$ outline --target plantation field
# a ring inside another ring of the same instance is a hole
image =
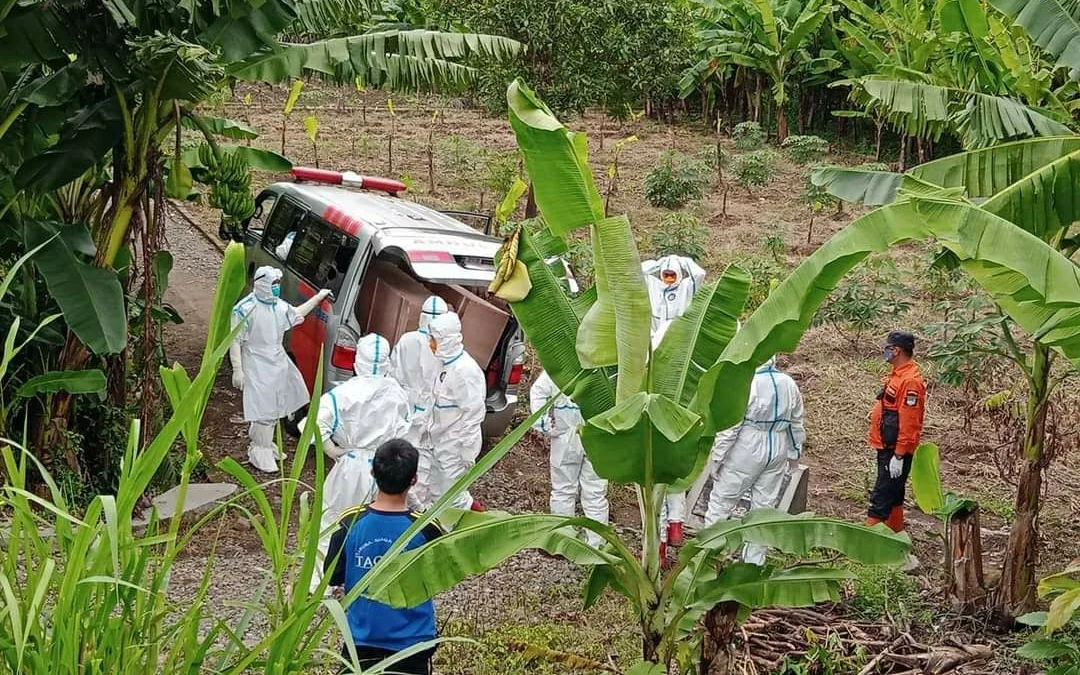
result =
[[[1014,492],[1015,468],[1009,450],[1024,417],[1009,413],[1013,374],[993,369],[955,380],[947,362],[927,360],[926,350],[962,326],[973,291],[957,278],[932,270],[933,246],[909,245],[875,257],[844,282],[794,354],[780,356],[780,365],[800,383],[806,402],[808,441],[803,461],[811,467],[811,510],[861,522],[872,476],[871,455],[865,444],[866,415],[886,368],[878,343],[887,330],[906,327],[922,339],[916,357],[927,374],[929,393],[924,439],[940,444],[944,487],[981,502],[986,570],[992,578],[1001,564]],[[833,205],[814,211],[802,198],[809,170],[777,150],[776,174],[765,186],[748,189],[731,182],[730,161],[742,155],[725,131],[718,139],[729,160],[720,177],[707,163],[716,154],[717,135],[694,121],[665,124],[646,118],[620,122],[595,113],[565,123],[588,132],[591,164],[603,195],[612,191],[609,167],[618,151],[616,188],[610,196],[610,212],[629,214],[642,256],[652,254],[659,235],[689,228],[703,236],[703,265],[713,277],[733,262],[753,273],[752,304],[767,296],[770,279],[778,278],[863,211],[846,204],[841,214]],[[308,85],[286,123],[284,153],[297,165],[314,165],[317,151],[320,167],[399,178],[412,185],[406,197],[440,208],[489,211],[502,194],[498,185],[516,170],[514,137],[507,122],[465,107],[461,101],[431,97],[393,97],[392,114],[386,96]],[[532,665],[508,646],[516,641],[579,653],[604,664],[628,664],[640,648],[628,608],[613,595],[585,613],[580,608],[578,568],[530,552],[439,597],[439,609],[446,633],[478,638],[486,649],[456,645],[442,648],[437,672],[473,674],[563,672],[557,665]],[[936,643],[950,635],[990,644],[1011,638],[983,633],[985,626],[941,620],[939,522],[908,504],[909,530],[922,565],[915,576],[859,577],[857,601],[836,610],[854,618],[907,625],[923,642]],[[186,323],[165,329],[168,356],[194,368],[201,354],[211,282],[221,258],[214,247],[180,218],[170,218],[166,236],[177,260],[168,295]],[[199,542],[169,592],[180,598],[199,582],[200,558],[216,545],[213,603],[226,612],[245,599],[251,566],[259,566],[257,539],[244,520],[224,521],[219,539]],[[1056,570],[1080,554],[1080,541],[1074,535],[1080,523],[1080,456],[1059,457],[1048,471],[1040,525],[1042,540],[1040,574]],[[531,434],[473,489],[488,507],[518,512],[547,510],[548,469],[545,443]],[[672,211],[651,206],[646,198],[646,176],[671,149],[693,159],[706,184],[704,194],[677,211],[698,218],[700,226],[672,221]],[[261,131],[253,144],[281,151],[283,88],[243,87],[213,107]],[[240,397],[220,375],[201,432],[209,465],[227,456],[244,460],[246,428],[232,419],[240,410]],[[1065,448],[1076,442],[1079,397],[1071,394],[1051,414],[1053,433]],[[622,529],[638,528],[638,507],[630,488],[612,487],[613,519]],[[828,162],[858,165],[873,158],[832,138]],[[1008,650],[997,649],[994,662],[965,672],[1019,672]],[[204,232],[216,232],[216,212],[186,204]],[[312,144],[301,120],[311,115],[318,120],[317,143]],[[258,173],[253,181],[261,186],[276,177]],[[538,364],[530,359],[526,383],[536,375]],[[580,256],[575,261],[588,276],[588,260]]]

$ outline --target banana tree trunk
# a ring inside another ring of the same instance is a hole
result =
[[[979,509],[976,504],[971,510],[958,513],[951,518],[947,526],[946,557],[947,593],[953,600],[958,610],[964,612],[973,610],[985,601],[986,591],[983,571]]]
[[[732,671],[734,654],[733,645],[737,623],[738,604],[733,602],[722,602],[708,611],[704,619],[705,630],[700,661],[698,667],[698,675],[727,675]]]
[[[778,104],[777,107],[778,132],[777,137],[778,143],[782,143],[788,136],[789,131],[787,115],[784,106]]]
[[[1036,342],[1033,348],[1031,386],[1027,406],[1024,442],[1024,460],[1020,473],[1015,504],[1015,519],[1010,530],[1001,582],[997,596],[996,610],[1004,618],[1011,620],[1034,609],[1037,597],[1036,588],[1036,568],[1039,540],[1038,523],[1043,470],[1046,464],[1045,443],[1049,391],[1050,353],[1048,348]]]

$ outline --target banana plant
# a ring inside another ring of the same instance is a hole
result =
[[[636,485],[644,527],[638,555],[608,527],[587,519],[541,515],[465,514],[447,537],[392,560],[374,574],[363,592],[394,605],[410,605],[490,568],[522,548],[554,549],[555,538],[577,526],[598,533],[606,543],[598,548],[558,538],[565,557],[589,568],[585,597],[589,603],[608,587],[626,596],[639,617],[645,661],[630,672],[661,673],[677,662],[679,672],[721,672],[731,632],[709,631],[705,644],[715,649],[690,663],[679,661],[707,613],[733,619],[757,606],[809,603],[832,597],[844,573],[822,568],[798,571],[724,564],[727,554],[750,541],[799,555],[819,546],[871,564],[900,562],[910,545],[906,535],[831,519],[756,510],[737,522],[719,522],[698,533],[666,575],[659,565],[658,509],[664,490],[694,479],[702,470],[716,432],[738,422],[744,411],[754,370],[776,352],[793,351],[821,303],[842,277],[869,255],[905,241],[936,238],[1015,320],[1068,350],[1080,344],[1064,334],[1080,321],[1080,278],[1068,258],[997,213],[968,203],[958,192],[914,178],[898,188],[895,200],[855,221],[808,257],[735,331],[749,282],[744,272],[729,267],[716,282],[700,290],[687,313],[675,321],[654,352],[649,348],[647,321],[649,308],[632,235],[626,217],[606,218],[588,165],[585,136],[567,130],[521,82],[508,88],[510,117],[545,225],[536,235],[520,229],[516,258],[526,267],[532,285],[526,298],[512,302],[513,310],[550,377],[579,405],[586,420],[580,431],[586,452],[601,477]],[[569,233],[588,226],[597,267],[597,285],[578,296],[569,298],[543,260],[564,250]],[[726,624],[715,615],[702,623],[714,627]]]
[[[704,375],[732,342],[748,291],[749,276],[734,266],[698,293],[689,311],[674,323],[654,352],[650,348],[649,301],[629,220],[624,216],[607,217],[587,161],[585,135],[568,131],[522,82],[514,82],[508,91],[511,119],[546,227],[534,235],[522,227],[510,238],[518,249],[503,247],[499,267],[525,266],[531,284],[525,297],[510,304],[550,377],[579,404],[587,421],[580,431],[586,451],[601,477],[636,486],[644,526],[641,542],[631,547],[611,527],[591,520],[542,514],[463,514],[450,534],[427,547],[398,556],[373,573],[364,593],[395,605],[408,606],[448,588],[466,576],[488,570],[523,548],[539,548],[559,554],[589,569],[584,601],[589,606],[608,588],[625,595],[638,616],[644,656],[639,672],[679,663],[679,672],[698,672],[699,660],[689,658],[686,646],[698,633],[698,620],[717,605],[723,606],[734,621],[736,610],[769,605],[804,605],[836,597],[847,572],[817,567],[791,569],[720,563],[747,542],[762,543],[799,556],[816,547],[834,550],[868,564],[901,563],[910,545],[906,535],[807,514],[796,518],[776,511],[758,511],[739,521],[718,523],[702,531],[664,575],[660,561],[659,513],[666,490],[689,483],[702,471],[718,427],[702,388]],[[564,251],[568,234],[588,226],[596,262],[596,286],[571,298],[545,260]],[[596,549],[570,535],[576,526],[598,533],[605,543]],[[748,379],[730,413],[741,417],[748,394]],[[728,642],[724,639],[705,663],[724,661]]]

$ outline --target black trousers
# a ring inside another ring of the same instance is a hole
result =
[[[877,450],[877,474],[874,487],[870,495],[868,512],[869,516],[883,521],[887,520],[894,507],[903,505],[905,496],[905,486],[910,472],[913,455],[909,454],[903,457],[903,468],[901,476],[895,479],[891,477],[889,470],[889,464],[895,453],[892,449]]]
[[[432,659],[435,652],[435,647],[418,653],[397,662],[388,669],[391,673],[406,675],[430,675],[432,671]],[[360,666],[364,672],[381,661],[396,654],[397,651],[362,645],[355,646]],[[345,645],[342,649],[342,654],[347,661],[350,657]],[[341,672],[349,672],[348,667]]]

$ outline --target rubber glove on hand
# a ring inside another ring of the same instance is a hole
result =
[[[896,479],[901,477],[903,470],[903,458],[894,454],[889,463],[889,472],[892,479]]]
[[[232,374],[232,386],[239,391],[243,391],[244,385],[244,379],[242,370],[234,368]]]

